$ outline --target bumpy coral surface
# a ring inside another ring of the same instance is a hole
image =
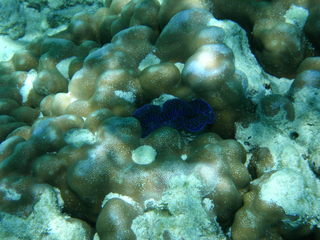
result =
[[[175,0],[106,0],[103,7],[92,13],[82,12],[75,14],[65,28],[59,28],[47,35],[43,34],[26,43],[24,49],[15,53],[11,59],[0,64],[0,239],[96,239],[107,240],[128,239],[191,240],[232,239],[237,240],[320,239],[320,130],[320,93],[319,23],[317,19],[320,2],[316,0],[231,1]]]

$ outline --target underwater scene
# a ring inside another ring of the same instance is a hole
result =
[[[320,0],[0,0],[0,240],[320,240]]]

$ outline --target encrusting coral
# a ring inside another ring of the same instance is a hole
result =
[[[228,6],[223,1],[125,0],[105,0],[104,7],[91,14],[80,13],[74,16],[66,28],[60,32],[38,38],[27,44],[24,50],[16,53],[10,61],[0,62],[0,218],[0,236],[29,237],[29,233],[23,233],[11,229],[15,222],[26,225],[34,239],[74,239],[96,239],[230,239],[240,240],[317,238],[320,214],[319,149],[320,132],[315,129],[319,121],[320,60],[315,55],[320,51],[313,38],[320,29],[310,30],[317,14],[316,9],[309,0],[295,1],[246,1],[232,0]],[[67,223],[69,229],[62,230],[58,225],[47,226],[50,217],[61,224]],[[237,24],[228,20],[219,20],[214,17],[235,19],[248,31],[249,41],[244,30]],[[255,55],[266,71],[276,76],[291,77],[295,79],[278,78],[267,74],[256,61]],[[43,219],[42,231],[33,231],[39,224],[34,218]],[[42,218],[38,212],[48,212]]]

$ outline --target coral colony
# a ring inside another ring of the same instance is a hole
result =
[[[212,0],[105,0],[95,12],[82,12],[74,15],[66,26],[26,42],[25,48],[16,52],[10,60],[0,62],[0,239],[95,240],[206,240],[229,239],[235,240],[308,239],[320,239],[320,93],[320,44],[320,2],[316,0],[274,0],[270,1]],[[53,5],[44,6],[48,1],[23,1],[9,0],[23,6],[37,6],[38,12]],[[10,36],[20,36],[11,31]]]

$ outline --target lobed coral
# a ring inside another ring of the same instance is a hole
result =
[[[288,77],[294,77],[297,68],[303,59],[314,54],[314,50],[309,42],[315,40],[312,38],[307,39],[308,32],[303,30],[304,26],[307,29],[314,28],[309,32],[315,32],[319,30],[317,25],[313,24],[316,13],[311,10],[313,5],[318,5],[318,1],[297,1],[293,0],[279,1],[265,1],[257,2],[253,0],[246,1],[232,0],[227,7],[222,0],[213,0],[214,12],[215,16],[235,20],[250,31],[252,31],[253,50],[259,61],[268,72],[279,77],[283,76]],[[312,44],[317,44],[316,41]]]
[[[316,9],[309,0],[297,1],[244,1],[232,0],[228,6],[219,1],[127,0],[108,0],[93,14],[81,13],[74,16],[65,29],[51,35],[38,38],[27,44],[24,50],[15,53],[11,60],[0,62],[0,215],[0,236],[15,239],[30,237],[37,239],[92,239],[93,232],[96,239],[258,239],[316,239],[319,235],[320,204],[319,157],[319,82],[320,62],[317,56],[319,46],[313,42],[318,29],[310,30],[315,21]],[[27,232],[16,231],[14,223],[27,227]],[[214,18],[232,18],[239,22],[248,32],[232,21]],[[62,230],[60,224],[67,224],[67,228]],[[39,220],[43,223],[38,232]]]

